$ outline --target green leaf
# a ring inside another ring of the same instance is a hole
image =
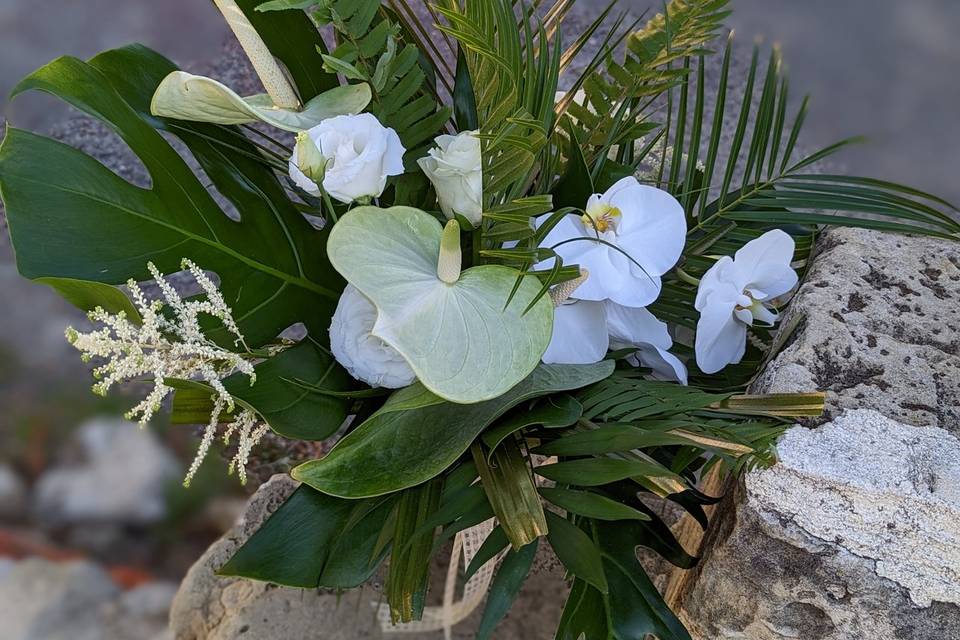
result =
[[[288,198],[271,170],[248,156],[258,157],[254,147],[237,134],[212,125],[170,125],[146,113],[151,94],[162,78],[175,69],[171,63],[147,49],[135,46],[99,55],[88,63],[72,58],[60,58],[23,80],[14,93],[35,89],[53,93],[79,109],[108,123],[140,158],[152,178],[150,190],[132,185],[87,155],[64,144],[17,129],[9,129],[0,151],[0,183],[20,272],[27,278],[68,278],[114,284],[151,278],[145,264],[149,260],[166,273],[178,272],[184,256],[220,276],[220,289],[250,347],[260,346],[294,323],[302,322],[322,340],[342,288],[342,280],[334,273],[322,252],[307,249],[321,245],[327,233],[313,229]],[[185,141],[219,191],[236,205],[242,221],[229,219],[181,157],[153,126],[169,127]],[[218,143],[229,140],[236,150]]]
[[[609,618],[615,638],[626,640],[645,637],[648,633],[662,640],[690,640],[690,635],[667,605],[639,562],[636,553],[637,541],[642,535],[641,527],[643,523],[623,521],[619,522],[596,522],[596,543],[603,558],[603,568],[609,587]]]
[[[319,393],[310,388],[325,389],[334,392],[343,392],[354,388],[354,382],[326,351],[319,348],[310,340],[306,340],[255,366],[257,381],[251,385],[246,375],[236,374],[224,381],[225,387],[240,403],[257,412],[269,425],[273,431],[287,438],[306,440],[322,440],[328,438],[341,427],[348,415],[349,401],[343,398]],[[213,407],[213,389],[202,383],[197,382],[187,388],[179,389],[173,397],[172,424],[205,424]]]
[[[453,402],[473,403],[498,397],[525,378],[536,367],[551,338],[553,306],[545,297],[524,315],[523,310],[541,289],[535,278],[525,279],[516,295],[517,301],[503,309],[518,276],[515,270],[497,265],[479,266],[463,271],[455,282],[444,281],[438,273],[442,227],[432,216],[414,208],[396,207],[385,210],[374,207],[357,207],[342,217],[331,232],[327,247],[330,260],[337,270],[376,305],[379,315],[371,333],[391,345],[406,359],[421,382],[434,393]]]
[[[651,517],[631,507],[596,493],[557,488],[541,487],[539,491],[541,495],[552,503],[573,514],[600,520],[621,520],[628,519],[649,521]]]
[[[640,460],[630,460],[610,458],[589,458],[562,462],[534,468],[537,474],[559,483],[583,486],[598,486],[633,477],[666,478],[677,479],[677,476],[658,464]]]
[[[302,485],[283,503],[217,573],[222,576],[234,576],[270,582],[290,587],[311,588],[322,586],[333,588],[348,588],[361,585],[375,570],[386,553],[373,554],[373,546],[393,505],[393,501],[349,501],[325,495]]]
[[[323,54],[322,56],[324,63],[326,69],[334,73],[342,74],[345,78],[350,79],[359,80],[365,82],[371,79],[353,65],[334,56]]]
[[[476,572],[499,554],[508,548],[510,544],[502,527],[498,525],[488,535],[465,571],[464,576],[465,581],[470,579]]]
[[[385,591],[391,612],[391,618],[394,623],[418,620],[422,617],[429,580],[430,563],[433,535],[425,536],[417,535],[421,525],[438,508],[443,484],[441,480],[437,479],[423,485],[405,490],[400,496],[397,511],[393,548]]]
[[[277,11],[293,9],[298,9],[302,10],[307,9],[318,4],[321,0],[272,0],[256,6],[256,11],[261,12]]]
[[[109,313],[116,314],[121,312],[125,313],[128,320],[139,324],[141,320],[140,315],[130,298],[116,287],[96,282],[68,278],[42,277],[34,281],[51,287],[65,299],[78,308],[85,311],[91,311],[98,307],[102,308]]]
[[[531,409],[521,407],[507,415],[488,430],[484,432],[482,437],[491,454],[507,437],[520,430],[538,425],[548,428],[560,428],[569,426],[575,423],[582,416],[583,407],[574,397],[565,394],[545,398]]]
[[[568,120],[568,133],[569,141],[567,153],[567,165],[564,173],[552,191],[554,206],[559,207],[574,207],[583,210],[587,205],[590,196],[596,192],[591,174],[583,155],[582,148],[573,124]]]
[[[594,639],[609,640],[615,637],[611,635],[608,624],[606,600],[601,592],[582,580],[576,579],[569,594],[561,616],[556,635],[556,640],[577,640]],[[635,640],[644,636],[637,636],[618,640]]]
[[[542,504],[527,461],[516,441],[508,441],[494,452],[487,452],[479,442],[472,446],[473,458],[481,478],[481,484],[500,524],[516,551],[548,532]]]
[[[510,550],[503,559],[489,590],[486,604],[476,636],[477,640],[487,640],[493,637],[493,633],[497,625],[508,612],[516,598],[531,568],[536,555],[539,541],[535,540],[518,550]]]
[[[499,398],[475,405],[459,405],[444,401],[417,384],[395,393],[379,411],[340,441],[326,457],[305,463],[293,470],[294,477],[332,495],[357,498],[381,495],[419,484],[441,473],[461,456],[483,429],[514,406],[536,397],[584,387],[610,375],[615,365],[611,360],[589,365],[541,365],[528,378]]]
[[[547,518],[550,529],[548,539],[558,558],[564,565],[570,573],[592,585],[605,595],[608,590],[608,584],[603,569],[600,553],[593,541],[584,531],[567,520],[547,510]]]
[[[310,129],[324,120],[335,116],[359,113],[369,104],[372,95],[369,85],[363,83],[333,88],[313,98],[299,111],[281,109],[274,106],[269,96],[263,94],[242,98],[228,87],[213,79],[180,71],[174,71],[164,78],[158,87],[151,101],[151,113],[158,116],[190,121],[220,124],[239,124],[261,121],[281,129],[294,132]],[[366,78],[347,75],[362,80]]]
[[[458,54],[453,98],[455,118],[459,131],[477,131],[480,126],[477,114],[477,105],[469,70],[464,54],[461,50]]]

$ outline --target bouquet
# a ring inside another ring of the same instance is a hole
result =
[[[560,25],[575,3],[507,0],[295,0],[216,0],[267,92],[244,98],[220,82],[181,71],[161,55],[140,45],[111,50],[90,59],[59,58],[25,78],[14,91],[45,90],[111,127],[147,168],[149,186],[132,185],[75,148],[11,126],[0,150],[0,184],[19,270],[88,312],[94,328],[67,331],[67,338],[94,366],[98,394],[126,381],[147,381],[151,391],[128,415],[144,426],[168,403],[175,423],[205,425],[188,484],[217,438],[231,444],[231,468],[244,481],[251,452],[268,432],[293,440],[338,440],[323,458],[302,461],[291,473],[302,484],[220,572],[302,588],[348,589],[363,584],[386,564],[385,599],[394,624],[424,616],[432,558],[449,541],[468,550],[464,577],[474,591],[489,592],[477,637],[490,638],[529,573],[538,547],[550,546],[573,582],[556,638],[690,638],[637,561],[637,547],[646,547],[683,569],[697,562],[676,539],[656,502],[669,501],[707,527],[704,508],[720,499],[701,490],[708,475],[723,477],[775,461],[774,442],[793,418],[821,412],[823,394],[748,395],[743,392],[790,332],[776,324],[812,255],[818,230],[830,224],[960,239],[952,205],[914,189],[870,178],[817,173],[818,162],[855,140],[845,140],[810,154],[799,153],[806,101],[793,113],[779,52],[764,65],[754,51],[742,100],[727,95],[732,44],[720,38],[727,0],[671,0],[646,24],[614,17],[615,1],[569,43]],[[716,86],[713,108],[706,107],[707,86]]]

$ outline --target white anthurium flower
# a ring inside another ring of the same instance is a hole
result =
[[[687,371],[683,363],[667,350],[673,345],[665,322],[658,320],[648,309],[625,307],[609,301],[604,302],[569,300],[556,309],[552,339],[542,360],[548,364],[590,364],[602,360],[610,349],[636,349],[635,353],[627,358],[631,364],[652,369],[654,379],[682,382],[687,385]]]
[[[753,240],[737,251],[734,257],[724,256],[705,273],[699,286],[694,306],[700,313],[695,340],[695,350],[698,367],[705,373],[716,373],[728,365],[739,363],[745,354],[748,327],[756,320],[772,327],[779,317],[773,307],[774,300],[788,293],[797,285],[798,276],[791,266],[795,245],[793,239],[781,230],[772,230]]]
[[[476,131],[466,131],[455,136],[441,135],[435,139],[437,146],[431,149],[428,156],[420,159],[418,163],[435,188],[440,206],[447,219],[452,219],[458,214],[466,218],[475,226],[480,224],[482,212],[482,169],[481,144]]]
[[[547,235],[542,243],[544,248],[553,248],[566,264],[578,264],[589,271],[590,277],[575,292],[576,299],[598,301],[609,300],[627,307],[645,307],[656,300],[661,290],[661,276],[675,265],[683,249],[686,235],[686,222],[682,205],[666,191],[640,184],[635,177],[626,177],[619,181],[603,194],[595,194],[589,198],[583,217],[572,214],[564,217]],[[541,262],[538,268],[547,268],[553,264],[552,259]]]
[[[308,139],[299,139],[289,163],[290,176],[298,186],[311,195],[320,195],[321,191],[317,183],[307,175],[323,175],[322,182],[323,190],[333,198],[347,204],[361,199],[379,197],[384,191],[388,177],[404,173],[403,158],[405,151],[395,130],[383,126],[373,114],[363,113],[356,115],[343,115],[327,119],[304,133]],[[297,162],[314,154],[303,152],[302,145],[313,143],[324,163],[323,167],[299,167]]]
[[[346,285],[332,319],[330,330],[331,351],[337,360],[353,377],[374,387],[401,388],[414,383],[416,377],[411,367],[397,351],[379,338],[371,334],[377,318],[377,308],[353,285]]]

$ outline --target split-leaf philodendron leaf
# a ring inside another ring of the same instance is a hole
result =
[[[517,278],[517,270],[499,265],[485,265],[464,270],[455,282],[444,282],[437,274],[442,228],[437,220],[421,210],[407,207],[360,207],[349,212],[335,225],[328,241],[328,255],[334,267],[377,306],[378,317],[372,333],[394,347],[409,363],[421,382],[436,395],[456,403],[473,403],[499,397],[530,374],[537,365],[552,336],[553,307],[548,297],[542,297],[527,313],[523,312],[541,288],[534,276],[525,278],[510,305],[506,305]]]
[[[151,102],[151,112],[155,115],[183,120],[221,124],[239,124],[261,121],[288,131],[297,132],[314,127],[323,120],[334,116],[360,113],[371,101],[371,88],[365,83],[341,86],[325,91],[312,99],[299,111],[277,108],[265,93],[243,98],[228,87],[213,79],[180,71],[174,71],[165,77],[158,87]]]

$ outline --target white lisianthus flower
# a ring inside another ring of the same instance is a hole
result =
[[[482,171],[481,144],[476,131],[466,131],[455,136],[441,135],[435,139],[437,146],[431,149],[428,156],[418,160],[419,165],[435,187],[440,207],[447,218],[452,219],[458,214],[466,218],[475,226],[479,225],[482,213]]]
[[[737,251],[734,258],[725,255],[705,273],[699,286],[694,306],[700,313],[695,340],[696,363],[704,373],[715,373],[730,364],[739,363],[745,353],[748,327],[756,320],[772,326],[779,318],[773,307],[773,300],[790,292],[797,284],[799,278],[790,265],[795,247],[793,239],[781,230],[772,230],[753,240]]]
[[[604,302],[586,301],[567,301],[556,309],[552,339],[542,360],[548,364],[590,364],[602,360],[610,349],[637,349],[628,359],[631,364],[652,369],[653,377],[658,380],[677,381],[687,385],[687,371],[685,365],[669,350],[673,343],[666,324],[658,319],[646,308],[628,308],[609,301]]]
[[[661,290],[661,276],[676,264],[685,243],[686,221],[682,205],[666,191],[642,185],[633,177],[626,177],[619,181],[603,194],[595,194],[589,198],[583,217],[572,214],[564,217],[545,237],[541,246],[554,249],[563,259],[564,264],[578,264],[589,271],[590,277],[576,291],[575,298],[596,301],[609,300],[628,307],[645,307],[656,300]],[[537,268],[547,268],[553,264],[552,258],[539,264]]]
[[[377,309],[355,286],[347,285],[341,297],[332,319],[330,330],[331,351],[337,360],[353,377],[374,387],[401,388],[412,384],[416,379],[414,372],[404,358],[392,347],[371,333],[377,318]]]
[[[403,158],[405,151],[397,134],[393,129],[385,127],[372,114],[363,113],[358,115],[346,115],[333,117],[308,130],[306,134],[316,147],[325,164],[323,171],[323,188],[332,198],[347,204],[363,198],[379,197],[385,189],[388,177],[404,173]],[[321,195],[320,186],[306,174],[314,174],[316,168],[299,168],[298,158],[311,156],[303,153],[299,147],[308,141],[298,141],[289,163],[289,174],[297,185],[311,195]]]

